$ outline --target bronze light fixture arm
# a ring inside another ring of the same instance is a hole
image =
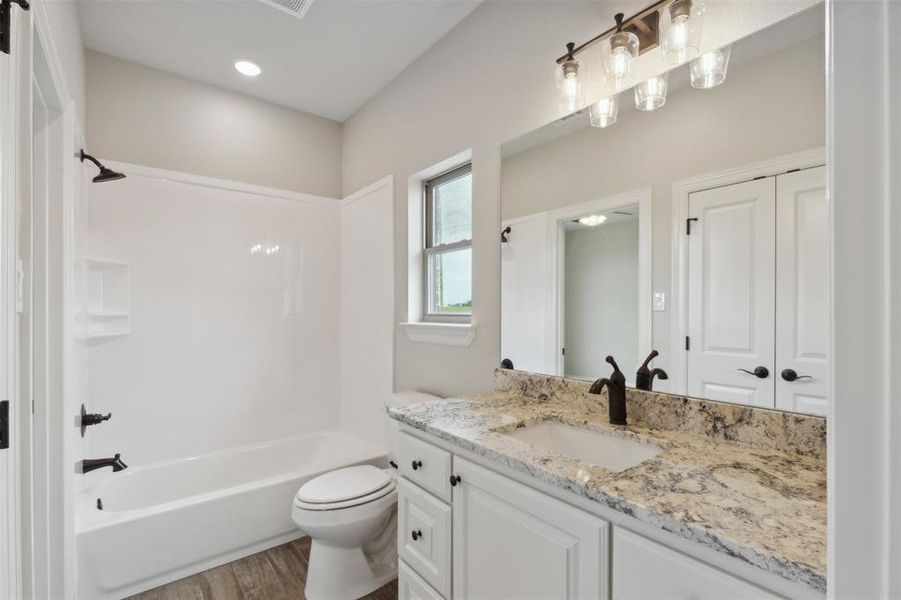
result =
[[[622,30],[633,28],[641,41],[640,53],[657,46],[657,35],[660,10],[673,0],[659,0],[622,21]],[[618,24],[591,39],[575,47],[569,52],[556,59],[556,64],[562,64],[574,56],[616,33],[619,28]],[[653,33],[652,40],[647,39]]]

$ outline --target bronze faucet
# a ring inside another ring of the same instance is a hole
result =
[[[609,423],[617,425],[627,425],[626,396],[626,378],[620,370],[613,357],[608,355],[605,360],[614,367],[614,371],[609,378],[602,378],[595,381],[589,389],[589,393],[596,394],[600,394],[605,385],[608,391]]]
[[[635,386],[638,390],[652,391],[653,385],[653,381],[655,376],[662,380],[668,380],[668,374],[662,369],[658,368],[650,369],[648,365],[655,358],[659,355],[658,351],[652,350],[636,373]]]

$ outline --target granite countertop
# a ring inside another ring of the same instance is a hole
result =
[[[562,393],[559,387],[574,386],[556,378],[541,378],[545,382],[557,380],[557,393],[534,393],[534,386],[519,383],[468,399],[446,399],[390,408],[390,417],[454,445],[682,537],[743,560],[769,572],[824,592],[826,587],[826,469],[824,453],[816,444],[792,442],[787,446],[801,445],[800,451],[786,450],[783,438],[817,437],[821,422],[812,417],[798,417],[804,434],[770,427],[763,436],[760,421],[795,420],[793,415],[680,398],[663,406],[674,406],[687,424],[685,405],[695,411],[697,403],[716,406],[704,432],[660,423],[668,419],[649,418],[647,406],[626,427],[608,424],[605,397]],[[506,431],[544,420],[553,420],[606,433],[646,441],[664,449],[659,455],[617,473],[579,460],[568,458],[503,435]],[[756,432],[747,443],[728,441],[730,435],[741,438],[743,429]],[[641,404],[630,390],[629,408]],[[821,425],[825,441],[825,420]],[[664,395],[650,394],[655,400]]]

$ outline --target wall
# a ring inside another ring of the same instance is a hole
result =
[[[653,187],[652,226],[652,291],[663,292],[671,299],[671,225],[672,183],[685,178],[825,145],[825,118],[824,37],[819,35],[731,71],[725,83],[715,89],[699,91],[686,86],[669,96],[665,107],[649,114],[628,109],[614,126],[601,130],[589,127],[502,160],[502,216],[505,220],[649,186]],[[653,345],[663,353],[654,364],[665,369],[672,366],[665,350],[670,348],[670,312],[653,312]],[[677,78],[687,80],[688,73],[684,67],[671,74],[671,86]],[[620,103],[631,102],[631,94],[621,98]],[[738,44],[732,56],[742,51]]]
[[[520,2],[486,1],[344,124],[343,159],[343,190],[354,190],[391,172],[399,182],[464,150],[472,149],[474,206],[473,259],[473,319],[478,331],[472,346],[465,348],[411,342],[399,327],[395,329],[395,389],[417,389],[443,394],[459,394],[493,386],[492,370],[498,362],[500,345],[500,253],[498,239],[500,228],[500,144],[559,117],[553,79],[554,61],[568,41],[589,39],[620,10],[628,14],[641,8],[645,2],[625,2],[615,6],[602,2],[550,1]],[[816,2],[708,3],[710,31],[728,33],[732,38],[718,40],[726,43],[815,3]],[[395,323],[407,319],[407,187],[396,186]]]
[[[99,157],[148,166],[336,198],[341,196],[341,125],[333,121],[272,104],[89,50],[87,54],[88,142],[89,151]]]
[[[587,228],[567,231],[565,242],[565,374],[569,376],[595,379],[607,354],[612,354],[630,381],[639,362],[638,333],[638,265],[639,230],[637,218],[621,222],[608,223],[595,228]]]
[[[126,336],[90,339],[90,410],[113,413],[113,419],[88,432],[89,452],[97,458],[119,452],[130,467],[339,426],[339,322],[340,260],[336,245],[341,235],[338,203],[289,200],[130,174],[124,181],[88,185],[88,254],[130,263],[130,332]],[[97,328],[121,322],[115,313],[128,304],[114,299],[114,281],[104,282],[105,307],[90,323]]]
[[[65,90],[61,90],[67,99],[74,103],[77,120],[76,127],[78,135],[83,135],[86,116],[86,96],[85,53],[75,1],[39,0],[35,3],[34,10],[43,12],[46,17],[49,28],[48,49],[57,63]]]

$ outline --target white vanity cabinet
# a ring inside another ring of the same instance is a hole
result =
[[[607,598],[608,522],[459,457],[454,457],[453,473],[462,479],[453,491],[453,598],[458,599],[513,598],[555,599]]]
[[[599,505],[596,513],[576,506],[559,497],[537,490],[487,467],[409,433],[402,431],[397,460],[401,468],[398,509],[399,600],[481,600],[534,599],[697,600],[727,598],[769,599],[783,597],[671,547],[630,531],[618,523],[630,519]],[[446,473],[447,488],[437,477],[436,472]],[[676,549],[691,543],[676,540]],[[814,591],[804,596],[822,597]]]

